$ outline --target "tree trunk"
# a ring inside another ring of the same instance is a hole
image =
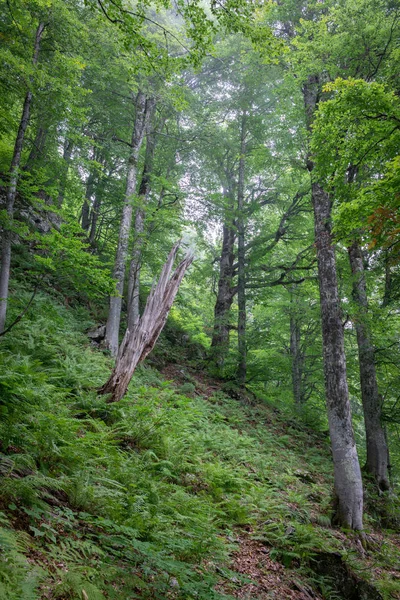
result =
[[[245,228],[244,205],[244,190],[246,139],[246,113],[242,113],[240,152],[238,182],[238,201],[237,205],[238,211],[237,225],[238,231],[238,284],[237,288],[238,298],[238,350],[239,358],[237,372],[237,381],[240,387],[245,385],[247,369],[246,326],[246,297],[245,254]]]
[[[102,198],[104,193],[104,184],[113,174],[115,167],[111,167],[106,175],[104,172],[104,169],[106,161],[105,158],[100,156],[99,161],[102,165],[102,170],[100,174],[99,179],[97,183],[94,195],[94,199],[92,209],[90,215],[90,224],[89,241],[92,247],[95,247],[95,242],[98,232],[97,226],[102,202]]]
[[[326,398],[335,474],[335,488],[338,500],[338,522],[355,530],[362,530],[363,492],[361,474],[353,431],[348,391],[344,345],[344,334],[341,315],[338,291],[335,253],[332,243],[330,222],[331,216],[331,202],[329,196],[318,183],[312,183],[312,189],[315,223],[315,242],[317,253],[322,325]]]
[[[140,279],[141,263],[142,249],[144,240],[143,236],[144,230],[145,211],[143,207],[139,207],[136,212],[135,218],[134,233],[135,238],[130,267],[128,286],[128,328],[132,331],[139,321],[140,315],[140,307],[139,303],[140,297]]]
[[[6,206],[8,222],[3,228],[2,237],[2,250],[0,280],[0,333],[4,331],[7,309],[8,293],[10,274],[12,235],[10,226],[13,219],[14,211],[14,207],[22,153],[26,131],[29,123],[31,105],[33,94],[29,89],[26,94],[23,106],[22,114],[16,139],[10,169],[10,175],[6,198]],[[45,23],[39,23],[36,31],[33,58],[32,60],[34,67],[38,60],[41,40],[45,27]]]
[[[382,404],[379,393],[376,375],[374,351],[368,324],[368,301],[362,252],[356,240],[348,250],[353,280],[353,297],[357,306],[357,313],[355,317],[355,323],[358,347],[361,391],[366,434],[367,452],[366,470],[375,478],[380,490],[388,490],[390,486],[388,467],[389,453],[384,429],[381,422]]]
[[[304,357],[301,348],[301,334],[299,322],[294,315],[291,315],[290,320],[290,352],[292,363],[291,368],[293,393],[295,405],[297,408],[301,408],[304,398],[302,380]]]
[[[333,459],[335,487],[338,503],[336,518],[338,522],[355,530],[363,530],[363,493],[361,473],[353,432],[346,371],[346,361],[344,347],[344,333],[342,323],[338,290],[335,253],[332,243],[331,226],[331,199],[319,183],[314,181],[312,185],[312,197],[315,225],[315,245],[317,255],[321,313],[326,400]],[[303,91],[307,125],[310,131],[315,110],[318,103],[320,86],[318,77],[310,76],[304,86]],[[309,157],[307,165],[311,174],[314,166]]]
[[[101,204],[101,194],[98,188],[96,191],[92,209],[90,216],[90,224],[89,241],[92,247],[94,246],[97,232],[97,226],[98,220]]]
[[[141,181],[139,189],[139,204],[135,214],[134,239],[132,257],[130,268],[128,286],[128,328],[132,331],[139,321],[140,313],[139,303],[140,287],[140,277],[142,250],[144,239],[143,235],[144,231],[145,207],[149,199],[151,188],[151,175],[155,150],[156,140],[154,132],[147,133],[146,150]],[[149,124],[155,108],[155,102],[153,98],[152,104],[149,108],[150,112],[149,119]]]
[[[146,358],[153,348],[165,324],[171,307],[184,275],[193,260],[193,256],[188,254],[180,263],[171,277],[170,275],[179,246],[178,242],[172,249],[162,270],[157,284],[153,287],[147,300],[143,314],[133,331],[127,330],[118,352],[115,366],[109,379],[99,391],[100,394],[111,394],[109,402],[119,401],[124,396],[137,365]]]
[[[72,141],[66,138],[64,142],[63,153],[63,161],[61,171],[60,183],[59,184],[58,205],[61,209],[63,203],[67,181],[69,165],[71,158],[74,145]]]
[[[87,232],[88,232],[90,225],[90,209],[91,197],[92,197],[95,180],[95,174],[93,170],[90,171],[86,185],[86,189],[84,202],[82,208],[82,215],[81,219],[82,229]]]
[[[106,328],[106,343],[112,355],[116,357],[119,343],[119,330],[125,274],[126,262],[128,252],[129,236],[131,227],[133,207],[133,197],[135,193],[139,152],[142,144],[147,124],[149,112],[149,103],[143,92],[139,91],[136,97],[135,102],[136,110],[134,127],[131,144],[131,151],[128,163],[125,197],[120,226],[117,251],[113,274],[116,284],[116,295],[111,297],[108,318]]]
[[[34,141],[33,140],[31,150],[29,156],[23,168],[24,171],[28,171],[35,162],[43,153],[48,132],[47,126],[40,125],[37,130]]]
[[[222,371],[229,345],[230,323],[230,311],[237,288],[233,286],[233,269],[235,254],[234,250],[235,232],[231,225],[223,224],[223,239],[220,263],[217,298],[214,310],[214,325],[211,346],[211,359],[219,375],[222,375]]]
[[[389,306],[392,300],[393,277],[392,276],[390,261],[390,251],[385,249],[384,254],[385,281],[384,296],[382,303],[382,307]]]

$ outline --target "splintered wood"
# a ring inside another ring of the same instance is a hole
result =
[[[110,394],[109,402],[119,401],[125,394],[130,381],[138,364],[143,361],[153,348],[166,322],[171,307],[185,273],[193,260],[193,254],[187,254],[170,277],[172,269],[179,247],[179,242],[173,246],[166,262],[163,267],[158,281],[149,294],[144,311],[138,323],[132,331],[128,328],[119,349],[115,366],[108,381],[97,391],[101,394]]]

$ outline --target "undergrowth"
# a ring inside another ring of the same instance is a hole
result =
[[[3,600],[164,598],[209,600],[229,597],[215,590],[223,568],[224,577],[229,577],[230,540],[243,527],[273,548],[270,555],[289,567],[306,565],[318,549],[340,549],[344,541],[330,529],[331,464],[326,440],[297,421],[286,423],[280,413],[264,404],[246,407],[219,391],[206,400],[193,383],[176,388],[151,367],[140,367],[124,400],[110,405],[94,391],[108,377],[111,359],[89,346],[84,332],[91,324],[84,309],[69,310],[42,293],[38,295],[29,316],[1,341],[0,368],[0,596]],[[391,564],[393,557],[390,545],[380,548],[380,564]]]

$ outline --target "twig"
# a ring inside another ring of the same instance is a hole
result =
[[[6,329],[1,332],[0,333],[0,337],[4,335],[10,331],[24,316],[30,307],[35,297],[41,280],[39,280],[36,284],[32,295],[28,303],[21,313],[17,316],[17,317]]]

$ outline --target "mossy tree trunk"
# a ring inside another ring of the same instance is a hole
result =
[[[334,467],[335,490],[338,502],[336,520],[341,524],[355,530],[363,530],[363,491],[361,473],[353,431],[346,370],[346,360],[344,346],[344,333],[341,316],[336,267],[336,260],[331,231],[331,199],[317,180],[312,182],[312,199],[314,214],[315,243],[317,258],[321,313],[326,401]],[[319,99],[320,83],[318,76],[310,76],[303,87],[303,94],[307,125],[310,130]],[[309,157],[307,165],[312,179],[313,163]]]
[[[384,429],[382,425],[382,404],[378,388],[375,364],[375,353],[368,324],[368,300],[362,251],[356,240],[348,250],[353,280],[353,295],[357,308],[357,313],[355,317],[355,324],[358,347],[361,390],[366,436],[367,453],[366,470],[374,477],[380,490],[384,491],[390,488],[388,469],[389,453]]]

